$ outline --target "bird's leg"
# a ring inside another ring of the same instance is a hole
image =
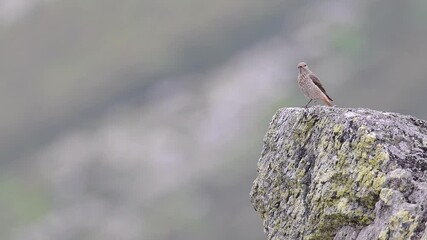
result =
[[[305,105],[305,108],[307,108],[309,104],[310,104],[313,99],[308,100],[310,101]]]

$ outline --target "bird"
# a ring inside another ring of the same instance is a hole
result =
[[[299,71],[298,78],[298,83],[299,87],[305,96],[310,100],[305,106],[306,109],[312,100],[322,100],[325,104],[329,106],[333,106],[332,102],[332,98],[330,98],[325,89],[322,85],[318,77],[310,70],[305,62],[300,62],[297,66]]]

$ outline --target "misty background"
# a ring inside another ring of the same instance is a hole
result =
[[[257,160],[262,147],[262,140],[272,116],[280,107],[302,107],[307,101],[297,88],[297,63],[304,60],[318,76],[338,107],[366,107],[383,111],[391,111],[427,119],[427,2],[422,0],[392,1],[380,0],[272,1],[244,0],[186,0],[166,1],[142,0],[0,0],[0,239],[24,240],[89,239],[123,240],[144,239],[152,240],[223,239],[265,239],[261,220],[250,204],[249,192],[256,173]]]

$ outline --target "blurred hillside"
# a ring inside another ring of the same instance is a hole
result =
[[[425,108],[427,83],[424,79],[427,69],[422,67],[426,49],[422,41],[427,35],[423,25],[427,6],[420,0],[401,4],[397,1],[321,1],[173,1],[58,0],[54,1],[29,1],[25,11],[14,20],[4,20],[0,33],[1,43],[0,74],[3,85],[0,96],[3,116],[0,120],[2,178],[0,182],[0,238],[8,239],[263,239],[262,226],[249,201],[249,190],[255,176],[256,162],[270,118],[279,107],[304,105],[306,101],[296,88],[296,64],[304,59],[320,78],[337,105],[390,110],[427,118]]]
[[[40,3],[25,18],[11,26],[5,26],[2,31],[1,60],[0,76],[5,82],[0,95],[5,117],[1,119],[2,152],[6,151],[12,155],[22,151],[20,146],[36,144],[35,147],[50,139],[62,129],[80,123],[82,118],[95,117],[114,103],[144,96],[149,86],[161,79],[177,76],[195,71],[199,72],[230,57],[232,52],[244,48],[267,34],[271,34],[279,28],[280,0],[267,5],[252,1],[243,4],[227,1],[173,1],[169,2],[143,1],[104,1],[90,0],[88,1],[60,1]]]

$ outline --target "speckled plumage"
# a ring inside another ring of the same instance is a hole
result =
[[[326,105],[331,106],[332,106],[331,100],[332,102],[332,100],[328,95],[320,82],[319,78],[311,72],[306,63],[302,62],[298,64],[299,73],[298,76],[298,84],[300,88],[303,93],[308,99],[315,100],[320,100],[324,101]]]

